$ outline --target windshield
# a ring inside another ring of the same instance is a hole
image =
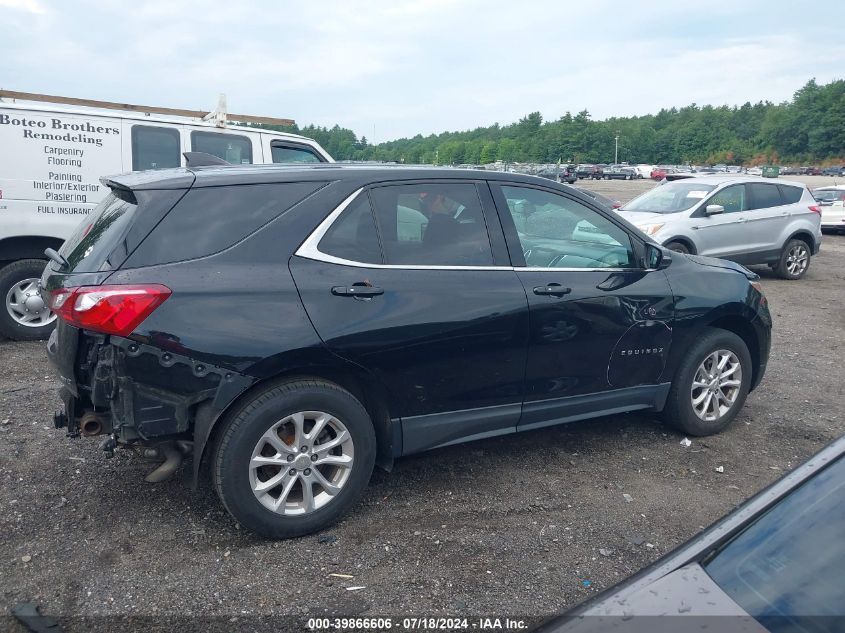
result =
[[[816,190],[812,192],[815,199],[821,202],[831,202],[841,200],[845,200],[845,190]]]
[[[666,214],[679,212],[689,209],[706,197],[708,193],[715,189],[715,185],[709,185],[696,182],[678,181],[664,184],[648,191],[622,207],[622,211],[633,211],[662,213]]]

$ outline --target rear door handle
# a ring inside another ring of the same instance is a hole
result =
[[[551,283],[544,286],[538,286],[533,289],[534,294],[539,295],[543,295],[561,297],[571,292],[571,288],[562,286],[561,284],[555,283]]]
[[[366,285],[358,285],[357,284],[350,286],[336,286],[331,288],[331,293],[336,296],[367,297],[372,297],[381,295],[385,292],[382,288]]]

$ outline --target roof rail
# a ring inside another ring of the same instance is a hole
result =
[[[218,110],[214,111],[202,111],[153,106],[149,106],[102,101],[14,91],[0,89],[0,99],[4,98],[17,100],[43,102],[99,108],[197,118],[204,119],[214,119],[217,125],[224,126],[227,120],[248,123],[288,126],[294,126],[296,121],[288,119],[236,114],[226,114],[225,109],[225,95],[220,95]]]
[[[232,166],[232,164],[215,155],[203,152],[184,152],[183,155],[186,161],[186,167],[189,168],[216,165]]]

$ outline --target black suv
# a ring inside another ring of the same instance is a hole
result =
[[[459,442],[634,410],[661,411],[668,422],[695,436],[718,432],[731,421],[764,374],[770,347],[771,318],[756,275],[732,262],[671,253],[573,187],[519,174],[430,168],[316,165],[211,167],[140,172],[102,179],[112,193],[87,217],[46,268],[40,284],[59,320],[47,350],[61,377],[63,409],[54,420],[71,435],[101,436],[104,451],[127,444],[157,450],[166,461],[147,478],[158,481],[173,473],[184,454],[192,455],[194,482],[205,463],[224,506],[246,527],[270,538],[293,537],[324,528],[344,513],[364,491],[375,464],[389,470],[397,457]]]

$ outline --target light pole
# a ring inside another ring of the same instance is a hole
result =
[[[615,141],[615,158],[614,163],[618,165],[618,149],[619,131],[616,132]]]

